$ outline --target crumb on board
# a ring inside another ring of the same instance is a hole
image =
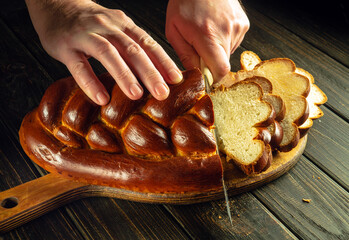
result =
[[[221,219],[222,218],[219,214],[218,218]]]
[[[307,199],[303,198],[302,201],[308,203],[312,202],[311,201],[311,199]]]

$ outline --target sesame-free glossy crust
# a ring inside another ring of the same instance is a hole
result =
[[[200,71],[195,69],[183,73],[184,81],[177,85],[170,86],[170,97],[161,103],[148,94],[138,101],[131,101],[124,96],[117,85],[111,83],[109,74],[100,75],[101,81],[112,87],[107,89],[112,93],[110,104],[102,107],[96,105],[84,95],[71,78],[59,80],[49,87],[45,94],[39,107],[30,113],[24,118],[20,131],[20,141],[23,148],[29,157],[40,166],[49,171],[76,180],[90,184],[107,186],[144,193],[170,193],[203,192],[222,189],[222,167],[220,158],[216,153],[216,149],[210,131],[212,127],[213,111],[204,107],[200,100],[210,101],[204,91],[204,84]],[[171,134],[172,124],[175,124],[174,133],[184,133],[190,153],[182,146],[178,147],[172,141]],[[182,125],[189,123],[192,128]],[[178,99],[179,94],[183,99]]]

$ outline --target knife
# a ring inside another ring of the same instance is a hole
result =
[[[200,66],[205,82],[205,89],[207,94],[210,94],[211,90],[211,87],[213,83],[213,78],[212,74],[205,63],[201,57],[200,60]],[[225,199],[226,207],[229,219],[232,226],[233,226],[232,218],[230,208],[229,198],[227,190],[227,187],[225,183],[225,175],[223,170],[222,182],[224,195]],[[213,128],[213,134],[216,141],[216,153],[219,157],[219,150],[217,142],[217,129],[214,125]],[[221,159],[221,161],[223,167],[223,163]]]

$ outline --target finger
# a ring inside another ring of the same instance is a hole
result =
[[[66,65],[68,69],[79,86],[91,100],[93,100],[96,104],[103,105],[107,104],[109,101],[109,95],[102,83],[98,79],[92,69],[89,63],[83,53],[75,52],[74,51],[67,54],[63,55],[62,62]]]
[[[108,40],[117,48],[121,56],[131,69],[142,82],[149,91],[156,99],[161,100],[166,99],[169,94],[169,89],[164,79],[149,57],[139,44],[138,44],[126,34],[120,31],[108,36]]]
[[[231,54],[233,54],[240,45],[242,42],[244,37],[243,36],[239,38],[236,42],[237,43],[232,43],[233,48],[232,46],[230,53]]]
[[[229,48],[227,47],[224,48],[216,39],[212,40],[205,36],[205,37],[194,43],[194,47],[198,53],[203,59],[212,73],[215,82],[217,82],[222,78],[230,71],[229,52]]]
[[[115,80],[121,89],[130,99],[135,100],[139,99],[143,94],[143,89],[138,82],[136,78],[116,49],[108,40],[101,36],[97,34],[90,34],[90,35],[83,40],[84,41],[79,41],[81,49],[87,54],[95,58],[102,63],[102,64],[107,70]]]
[[[206,28],[203,30],[199,28],[189,28],[183,25],[186,23],[179,23],[181,24],[178,29],[185,31],[180,35],[184,37],[185,41],[190,43],[197,53],[205,62],[212,73],[215,82],[217,82],[227,74],[230,70],[229,55],[230,57],[230,39],[228,36],[220,37],[215,33],[213,28]],[[188,29],[192,29],[190,33]]]
[[[168,40],[176,52],[183,65],[186,69],[191,69],[196,67],[200,67],[200,58],[198,54],[195,49],[191,46],[191,44],[186,41],[175,26],[171,25],[166,28],[166,36]]]
[[[243,18],[238,21],[236,21],[234,26],[233,27],[233,31],[231,39],[232,39],[231,47],[231,54],[239,47],[243,40],[245,36],[245,35],[249,29],[250,26],[248,18]]]
[[[233,54],[238,47],[239,47],[243,40],[245,35],[248,30],[248,25],[247,25],[244,27],[240,28],[240,27],[236,29],[235,27],[235,32],[233,36],[232,37],[231,49],[230,53]]]
[[[164,78],[166,82],[171,83],[178,83],[182,81],[183,77],[181,72],[176,65],[159,44],[149,35],[142,29],[135,25],[134,26],[131,32],[128,28],[128,30],[124,32],[129,36],[136,42],[140,45],[152,62],[157,69]]]

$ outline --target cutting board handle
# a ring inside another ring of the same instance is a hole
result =
[[[69,202],[85,197],[84,193],[88,190],[88,185],[63,178],[53,174],[49,174],[39,178],[23,184],[2,192],[0,192],[0,233],[6,232],[16,227],[25,223]]]

